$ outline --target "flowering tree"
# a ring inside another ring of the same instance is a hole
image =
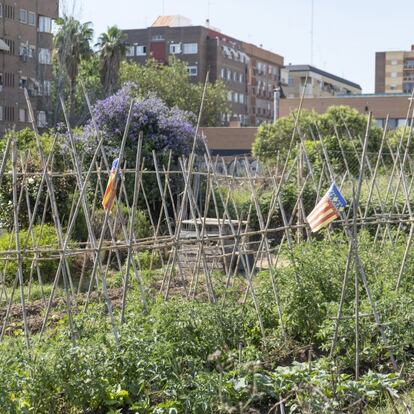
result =
[[[170,109],[164,102],[154,96],[134,102],[131,122],[124,157],[130,165],[134,163],[137,142],[140,131],[144,133],[143,149],[145,157],[152,157],[152,150],[156,151],[159,156],[169,155],[170,149],[175,160],[180,156],[186,157],[190,153],[195,130],[192,121],[194,115],[175,108]],[[115,156],[119,151],[126,124],[132,98],[131,93],[131,85],[126,85],[114,95],[96,103],[93,113],[98,130],[105,135],[105,146],[109,155]],[[91,122],[86,126],[84,138],[88,141],[95,143],[95,131]]]
[[[131,169],[135,164],[138,136],[143,131],[143,157],[145,157],[145,169],[153,169],[152,151],[156,152],[160,165],[165,164],[171,150],[173,164],[178,164],[179,157],[186,157],[190,154],[195,132],[193,123],[194,115],[176,108],[170,108],[160,99],[152,95],[146,99],[134,101],[132,113],[132,119],[128,134],[123,158]],[[115,94],[103,100],[97,102],[93,110],[94,119],[99,132],[104,134],[105,139],[104,144],[106,153],[111,160],[118,156],[127,121],[129,111],[132,99],[132,85],[126,85]],[[150,200],[155,209],[159,207],[160,196],[155,178],[150,175],[145,175],[143,184]],[[82,137],[85,149],[90,148],[86,151],[91,154],[96,149],[96,132],[91,120],[86,126]],[[128,176],[126,182],[128,195],[133,195],[133,178]],[[177,177],[171,184],[177,188],[182,184]]]

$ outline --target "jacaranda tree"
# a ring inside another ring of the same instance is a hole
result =
[[[132,85],[126,85],[115,94],[103,100],[97,102],[93,110],[95,124],[100,133],[104,134],[105,140],[105,149],[110,159],[117,157],[119,152],[127,121],[128,113],[133,99],[132,120],[128,133],[125,150],[123,157],[129,167],[134,169],[139,133],[143,132],[143,151],[142,156],[145,160],[145,167],[150,170],[153,166],[152,154],[154,150],[161,166],[166,163],[171,151],[172,163],[179,167],[179,158],[186,158],[190,153],[195,131],[193,123],[194,115],[176,108],[170,108],[160,99],[154,96],[139,100],[135,100],[132,95]],[[96,135],[94,123],[90,122],[85,128],[83,139],[85,148],[90,148],[90,152],[95,151]],[[151,199],[151,193],[158,194],[156,181],[152,182],[147,175],[145,185]],[[152,198],[153,205],[156,205],[157,199]],[[127,184],[132,186],[132,182]]]

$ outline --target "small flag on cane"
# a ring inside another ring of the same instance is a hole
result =
[[[113,161],[111,171],[102,203],[104,209],[109,211],[112,207],[116,196],[116,189],[118,181],[121,175],[120,171],[119,171],[118,167],[119,163],[119,157]],[[118,176],[116,178],[116,172],[118,168]]]
[[[327,193],[322,198],[315,207],[311,213],[307,216],[306,220],[310,227],[312,232],[317,232],[322,228],[328,225],[337,218],[341,217],[342,212],[347,203],[334,182],[332,184]]]

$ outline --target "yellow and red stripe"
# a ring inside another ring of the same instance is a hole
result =
[[[307,220],[312,232],[315,232],[326,226],[340,216],[336,208],[330,199],[326,196],[324,196],[317,205],[307,218]]]

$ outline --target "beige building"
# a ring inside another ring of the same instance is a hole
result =
[[[414,86],[414,46],[413,44],[410,51],[399,51],[377,52],[376,55],[376,69],[375,92],[378,93],[412,93]]]
[[[310,65],[289,65],[285,67],[285,86],[283,86],[283,91],[286,98],[296,98],[301,96],[306,82],[305,97],[310,98],[316,98],[355,94],[361,94],[362,90],[360,85]]]

